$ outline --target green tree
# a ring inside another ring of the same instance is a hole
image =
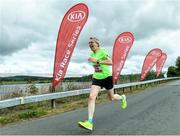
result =
[[[158,78],[164,78],[164,74],[166,73],[161,72]]]
[[[172,66],[168,67],[167,77],[173,77],[177,75],[176,72],[176,67]]]
[[[180,75],[180,57],[179,55],[176,61],[176,73],[179,77]]]
[[[153,70],[147,74],[146,79],[147,80],[156,79],[156,71]]]

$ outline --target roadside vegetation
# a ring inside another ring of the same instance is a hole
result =
[[[178,56],[178,58],[176,60],[175,66],[169,66],[168,69],[167,76],[169,77],[173,77],[180,76],[180,56]]]

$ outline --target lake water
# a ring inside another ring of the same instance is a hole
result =
[[[17,95],[22,94],[23,96],[30,95],[30,86],[32,86],[32,85],[36,87],[37,89],[38,87],[38,94],[40,94],[49,93],[50,91],[49,92],[49,88],[51,84],[52,83],[42,83],[40,84],[21,84],[5,85],[0,85],[0,100],[5,99],[11,98],[13,94],[14,95]],[[65,91],[80,89],[85,88],[89,88],[91,84],[91,82],[63,82],[56,88],[56,92]]]

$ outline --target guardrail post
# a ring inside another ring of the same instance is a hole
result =
[[[51,108],[55,109],[56,107],[55,103],[55,99],[52,99],[51,102]],[[52,93],[55,92],[55,88],[53,87],[51,87],[51,91]]]
[[[130,86],[130,91],[132,94],[132,86]]]
[[[114,89],[114,93],[117,94],[118,90],[117,92],[117,89]]]
[[[143,87],[142,83],[140,86],[141,90]]]

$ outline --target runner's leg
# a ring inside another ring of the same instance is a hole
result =
[[[89,119],[93,119],[93,117],[95,109],[95,104],[96,98],[99,92],[100,88],[100,86],[94,85],[92,85],[91,87],[88,103],[88,117]]]
[[[114,94],[114,88],[108,90],[107,89],[108,93],[109,100],[113,101],[114,100],[121,100],[122,98],[122,96],[118,94]]]

